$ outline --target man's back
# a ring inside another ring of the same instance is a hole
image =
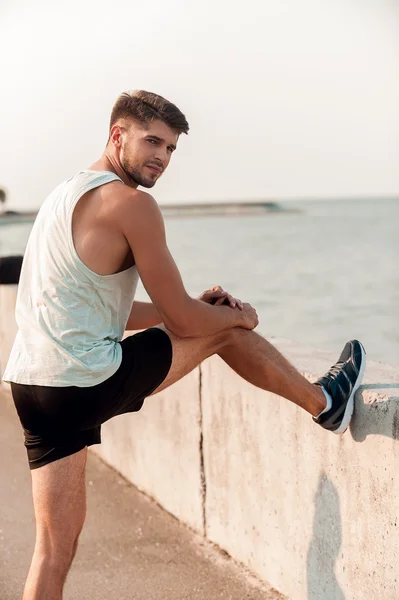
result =
[[[120,342],[131,309],[138,279],[137,269],[134,265],[120,272],[100,274],[82,261],[75,247],[72,229],[72,216],[76,205],[85,194],[110,182],[121,181],[111,172],[83,171],[57,187],[43,203],[31,232],[22,267],[16,310],[16,316],[19,330],[3,379],[18,383],[50,386],[69,385],[90,386],[100,383],[111,376],[119,367],[121,360]],[[111,253],[103,238],[97,236],[103,248],[102,253]],[[83,230],[79,227],[78,236],[87,247],[87,239],[81,234]],[[86,228],[89,238],[91,230]]]
[[[117,273],[127,269],[134,265],[134,258],[128,242],[122,232],[117,215],[121,199],[127,194],[131,197],[141,193],[127,187],[118,177],[106,183],[87,192],[79,199],[74,208],[72,218],[72,232],[74,248],[82,261],[86,266],[99,275],[107,275]],[[100,171],[87,171],[93,174]]]

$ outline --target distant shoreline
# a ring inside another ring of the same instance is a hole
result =
[[[214,203],[210,202],[204,203],[176,204],[161,204],[160,209],[165,216],[183,217],[188,216],[229,216],[247,215],[258,214],[273,214],[299,212],[304,212],[300,209],[282,207],[279,203],[270,201],[257,201],[255,202],[228,202]],[[11,210],[0,213],[0,225],[33,222],[37,215],[37,211],[14,211]]]
[[[213,203],[209,202],[205,203],[176,204],[160,205],[160,207],[165,216],[213,216],[220,215],[227,216],[259,214],[275,214],[289,212],[303,212],[299,209],[291,208],[285,208],[276,202],[266,201],[258,201],[256,202],[233,202]]]

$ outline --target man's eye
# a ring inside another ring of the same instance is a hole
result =
[[[147,140],[148,142],[155,145],[156,143],[157,145],[157,141],[152,139]]]

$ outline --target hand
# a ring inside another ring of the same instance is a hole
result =
[[[259,323],[258,315],[255,309],[248,303],[243,303],[243,313],[241,317],[241,321],[239,325],[240,327],[251,330],[255,328]]]
[[[198,300],[218,306],[223,305],[227,305],[233,308],[237,308],[242,311],[243,309],[243,304],[240,300],[233,297],[219,286],[214,286],[213,288],[202,293],[198,299]]]

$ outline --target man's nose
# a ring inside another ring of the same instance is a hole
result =
[[[168,157],[168,153],[167,148],[162,148],[158,147],[157,146],[156,151],[154,158],[162,163],[163,166],[167,161]]]

